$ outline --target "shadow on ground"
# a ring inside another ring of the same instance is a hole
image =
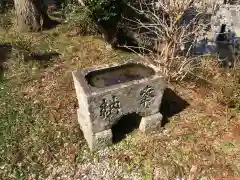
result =
[[[120,119],[112,128],[113,138],[113,143],[117,143],[119,142],[125,138],[127,134],[131,133],[131,132],[139,127],[141,119],[141,115],[140,117],[137,113],[133,113],[126,115],[121,118]]]
[[[169,121],[169,118],[179,113],[185,109],[190,105],[187,101],[183,99],[179,96],[172,90],[168,88],[167,88],[164,93],[163,96],[162,103],[160,107],[160,112],[162,113],[163,117],[162,123],[162,127],[166,125]]]
[[[9,53],[11,52],[12,48],[12,46],[8,44],[0,44],[0,82],[2,81],[4,76],[4,72],[5,68],[4,67],[4,63],[7,61]]]
[[[62,23],[56,20],[52,19],[51,19],[48,17],[46,18],[49,19],[45,21],[43,25],[43,29],[46,30],[54,29],[55,28]]]
[[[164,93],[160,110],[163,116],[162,124],[160,125],[164,126],[167,123],[169,118],[179,113],[189,106],[189,103],[176,94],[175,92],[168,88],[167,88]],[[136,129],[138,129],[140,124],[141,118],[137,113],[133,113],[124,116],[112,127],[113,139],[113,143],[117,143],[124,139],[126,135],[130,133]]]
[[[29,53],[25,54],[24,59],[27,62],[31,60],[33,60],[37,61],[42,65],[40,66],[47,67],[49,63],[50,63],[53,58],[55,58],[59,57],[60,53],[54,52],[31,52],[33,53]]]

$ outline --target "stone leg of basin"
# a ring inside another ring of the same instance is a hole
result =
[[[162,114],[161,113],[157,113],[149,116],[143,117],[142,117],[139,128],[140,131],[145,132],[145,133],[150,132],[155,130],[161,126],[162,116]]]
[[[109,130],[106,130],[96,133],[92,135],[92,139],[89,143],[89,146],[92,151],[94,151],[98,150],[103,149],[112,144],[112,133],[111,129],[107,129]]]
[[[86,140],[89,147],[91,151],[95,151],[101,149],[102,149],[112,144],[112,130],[110,129],[105,130],[100,132],[94,133],[93,134],[91,122],[90,124],[88,120],[89,117],[84,116],[81,110],[82,109],[78,109],[77,111],[78,117],[78,121],[80,125],[80,129],[82,130],[84,137]]]

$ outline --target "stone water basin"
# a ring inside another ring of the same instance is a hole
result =
[[[143,117],[142,118],[139,128],[142,132],[147,132],[157,128],[161,122],[162,116],[159,112],[163,94],[166,85],[165,84],[164,78],[158,68],[140,57],[130,59],[126,59],[121,63],[79,69],[73,72],[73,78],[79,105],[78,114],[78,121],[89,146],[91,150],[98,150],[112,144],[112,133],[111,129],[113,125],[117,123],[122,116],[132,113],[136,113]]]

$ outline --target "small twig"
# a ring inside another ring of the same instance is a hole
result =
[[[85,2],[84,4],[83,0],[78,0],[79,3],[83,6],[85,6]]]

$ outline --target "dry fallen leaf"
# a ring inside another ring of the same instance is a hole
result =
[[[196,179],[197,172],[199,168],[197,165],[192,165],[192,167],[191,167],[189,175],[187,180],[192,180]]]

